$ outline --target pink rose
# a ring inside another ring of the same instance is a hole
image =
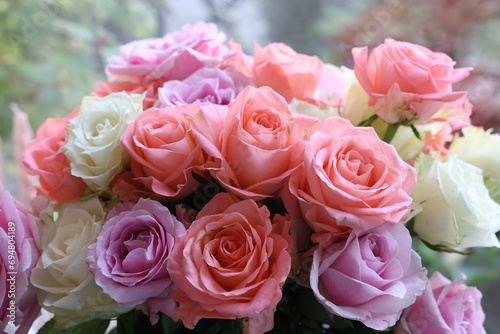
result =
[[[268,209],[264,206],[259,206],[252,200],[244,200],[237,203],[228,193],[220,193],[213,198],[199,213],[196,219],[185,233],[176,241],[167,265],[171,278],[174,283],[174,298],[178,304],[173,314],[174,318],[181,320],[187,328],[193,328],[200,319],[205,318],[230,319],[249,318],[248,325],[251,333],[263,333],[273,328],[273,317],[276,307],[282,296],[282,288],[290,269],[290,256],[287,250],[288,244],[282,236],[282,228],[273,228]]]
[[[31,325],[39,313],[40,309],[37,300],[37,290],[30,282],[32,268],[36,265],[40,255],[39,244],[39,232],[35,222],[24,207],[14,200],[6,190],[0,187],[0,280],[2,284],[0,291],[0,331],[4,331],[8,325],[20,325],[16,333],[27,333]]]
[[[385,43],[375,48],[369,56],[367,47],[353,48],[354,68],[355,74],[361,85],[370,97],[369,105],[373,107],[376,114],[384,120],[390,123],[396,123],[410,121],[414,123],[423,123],[433,116],[436,112],[448,103],[452,103],[462,99],[466,96],[467,92],[453,92],[452,85],[468,76],[471,68],[454,68],[455,62],[445,54],[437,52],[433,52],[425,47],[409,43],[386,39]]]
[[[263,48],[255,44],[254,59],[254,74],[253,79],[257,87],[265,86],[269,86],[279,93],[289,102],[294,98],[301,99],[311,98],[313,95],[319,83],[322,73],[323,63],[319,58],[298,53],[288,46],[281,43],[272,43]]]
[[[407,333],[415,334],[438,333],[443,334],[464,333],[477,334],[486,332],[483,326],[485,315],[480,303],[482,296],[480,291],[474,287],[469,287],[464,284],[465,276],[463,275],[456,281],[452,282],[437,271],[431,277],[422,295],[417,298],[416,302],[404,311],[398,324],[395,331],[396,334],[403,334]]]
[[[135,41],[120,47],[120,56],[111,56],[106,69],[110,77],[110,81],[121,78],[126,78],[133,81],[147,82],[159,79],[164,81],[171,80],[182,80],[204,66],[213,67],[219,63],[227,52],[227,47],[223,44],[226,38],[224,33],[218,31],[216,25],[209,23],[199,22],[194,25],[184,25],[180,31],[170,33],[161,38],[153,38]]]
[[[416,170],[401,159],[394,147],[380,140],[373,128],[355,127],[348,121],[339,117],[332,117],[327,119],[319,130],[312,135],[305,147],[302,166],[293,172],[290,178],[288,190],[284,196],[285,205],[289,211],[298,205],[304,218],[316,233],[315,242],[328,238],[331,233],[336,234],[348,232],[352,229],[368,230],[386,222],[397,223],[406,217],[409,212],[412,199],[409,195],[416,182]]]
[[[156,313],[160,311],[168,315],[172,315],[174,304],[171,297],[172,283],[167,268],[168,260],[176,238],[185,231],[184,226],[161,203],[148,199],[139,199],[138,203],[127,202],[119,204],[111,210],[95,244],[89,246],[87,256],[87,262],[95,278],[96,283],[111,297],[116,301],[128,307],[140,306],[150,312],[153,323],[158,320]]]
[[[206,166],[215,178],[229,191],[242,198],[249,198],[258,200],[279,195],[288,176],[300,164],[303,145],[304,131],[316,121],[304,116],[293,117],[284,98],[268,87],[257,88],[249,86],[229,105],[229,109],[226,116],[222,111],[218,114],[202,111],[194,117],[192,122],[193,132],[203,149],[218,161]]]
[[[422,266],[420,257],[412,248],[411,237],[406,227],[401,224],[385,224],[367,231],[353,230],[347,238],[335,238],[327,245],[321,246],[314,252],[310,278],[311,288],[319,302],[330,312],[344,318],[360,321],[370,328],[382,330],[394,325],[399,318],[403,309],[414,303],[416,299],[423,291],[427,282],[426,271]]]
[[[232,70],[241,73],[249,79],[253,76],[253,68],[254,60],[253,56],[248,55],[244,53],[240,44],[230,40],[229,43],[230,50],[225,56],[220,66],[221,69]]]
[[[36,134],[35,139],[27,144],[23,156],[23,164],[28,174],[39,176],[39,180],[40,184],[37,188],[37,192],[59,202],[67,202],[76,199],[83,194],[87,186],[82,179],[71,174],[70,161],[60,149],[65,144],[66,134],[66,129],[69,123],[69,119],[73,117],[77,112],[78,107],[71,115],[63,119],[55,119],[49,118],[41,125]]]
[[[140,197],[145,196],[160,200],[175,200],[185,197],[195,190],[199,184],[192,176],[192,170],[200,173],[206,157],[192,135],[189,120],[199,109],[197,103],[176,108],[167,107],[162,109],[153,108],[141,113],[133,123],[129,125],[123,136],[122,145],[131,157],[130,170],[120,175],[113,187],[113,191],[119,195],[122,200],[130,200],[135,201]]]
[[[232,71],[225,71],[220,69],[204,68],[194,73],[182,81],[176,80],[166,81],[158,91],[159,100],[156,106],[161,107],[167,106],[172,107],[179,106],[196,102],[201,105],[212,104],[226,105],[233,101],[238,94],[247,86],[251,84],[250,80],[240,73]]]
[[[157,102],[158,98],[158,94],[157,89],[164,83],[161,81],[153,81],[141,84],[142,83],[130,82],[125,82],[107,82],[99,83],[92,94],[94,96],[100,97],[104,97],[116,92],[120,92],[124,91],[128,94],[141,94],[145,92],[146,94],[143,100],[143,110],[146,110],[152,107]]]

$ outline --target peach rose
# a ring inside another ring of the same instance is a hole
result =
[[[319,83],[322,73],[323,63],[319,58],[298,53],[288,46],[281,43],[272,43],[263,48],[255,44],[254,59],[254,73],[253,77],[256,87],[269,86],[279,93],[289,102],[294,98],[301,99],[312,98]]]
[[[397,223],[404,219],[410,211],[412,200],[409,194],[416,182],[416,170],[401,159],[394,147],[380,140],[373,128],[355,127],[348,121],[339,117],[333,117],[326,120],[320,129],[312,135],[305,147],[303,165],[292,173],[289,183],[289,189],[284,192],[285,205],[289,211],[298,205],[304,218],[314,231],[313,241],[320,242],[332,234],[346,233],[352,229],[365,230],[373,228],[386,222]]]
[[[157,102],[158,98],[158,88],[162,86],[163,82],[164,81],[158,80],[144,83],[126,82],[105,82],[97,84],[92,96],[103,97],[110,95],[112,93],[120,92],[124,91],[128,94],[141,94],[145,92],[146,94],[143,100],[143,110],[146,110],[152,107]]]
[[[204,154],[192,135],[188,119],[194,115],[200,108],[197,104],[191,104],[174,108],[166,107],[162,109],[152,108],[142,113],[137,118],[126,130],[122,139],[122,143],[125,150],[131,157],[130,170],[120,175],[118,180],[113,187],[113,191],[118,194],[122,200],[130,200],[135,201],[140,197],[145,196],[160,200],[176,200],[186,196],[196,189],[198,183],[192,176],[192,170],[200,169],[206,160]]]
[[[177,239],[171,252],[167,267],[174,285],[174,299],[179,303],[173,314],[175,319],[180,319],[187,328],[193,328],[201,318],[229,319],[248,318],[249,333],[263,333],[273,328],[273,317],[276,307],[282,296],[282,288],[290,269],[290,256],[287,250],[287,241],[281,235],[281,231],[274,232],[269,211],[265,206],[259,206],[252,200],[244,200],[237,203],[228,193],[219,193],[199,213],[196,220],[192,223],[188,230]]]
[[[75,110],[68,118],[60,119],[49,118],[41,125],[37,132],[35,139],[27,144],[23,156],[23,164],[28,174],[39,176],[39,180],[40,184],[37,188],[37,192],[57,201],[66,202],[76,199],[84,192],[87,186],[82,179],[71,174],[70,161],[60,149],[65,144],[66,134],[66,129],[69,124],[69,118],[73,117],[79,110]]]
[[[303,145],[301,140],[304,136],[304,130],[320,121],[304,116],[293,117],[285,100],[277,93],[268,87],[246,87],[229,106],[228,112],[210,113],[202,111],[192,119],[193,133],[204,150],[216,160],[206,165],[208,169],[224,188],[242,198],[249,198],[257,200],[279,195],[286,179],[295,168],[300,164]]]
[[[447,104],[452,105],[466,96],[467,92],[454,92],[451,85],[469,76],[470,68],[454,68],[455,62],[445,54],[437,52],[433,52],[425,47],[409,43],[386,39],[385,43],[375,48],[369,56],[367,47],[353,48],[354,68],[355,74],[361,85],[370,96],[369,105],[373,107],[376,114],[388,123],[410,122],[419,124],[426,121]]]

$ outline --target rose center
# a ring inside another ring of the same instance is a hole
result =
[[[92,134],[95,137],[102,135],[102,134],[106,134],[110,132],[114,126],[109,119],[105,119],[104,121],[100,122],[96,125]]]

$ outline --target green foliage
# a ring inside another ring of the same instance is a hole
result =
[[[84,334],[88,333],[97,334],[104,334],[109,326],[109,320],[101,319],[96,319],[82,323],[81,323],[76,326],[61,326],[58,322],[56,318],[52,318],[51,320],[46,323],[38,332],[38,334]]]
[[[156,17],[151,1],[108,1],[44,0],[33,1],[29,0],[12,1],[0,0],[0,80],[0,134],[3,139],[10,137],[12,114],[9,109],[11,103],[17,103],[28,115],[35,130],[47,117],[63,117],[81,102],[82,97],[91,93],[98,81],[105,80],[104,69],[108,57],[112,54],[116,54],[120,45],[135,39],[156,36],[158,32],[157,22],[150,19]]]

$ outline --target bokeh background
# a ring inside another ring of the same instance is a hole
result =
[[[17,187],[16,178],[20,170],[13,162],[11,145],[12,117],[11,106],[16,104],[28,114],[34,130],[47,118],[65,116],[87,95],[93,90],[97,82],[105,80],[104,69],[109,55],[117,54],[119,46],[135,39],[160,36],[185,24],[201,20],[215,22],[228,37],[241,43],[245,51],[252,54],[254,43],[262,45],[272,42],[285,42],[300,53],[318,55],[323,61],[352,67],[351,48],[366,45],[374,47],[388,37],[424,45],[435,51],[442,51],[454,58],[458,67],[469,66],[474,68],[471,76],[462,82],[458,88],[469,91],[469,98],[474,106],[473,124],[500,131],[500,1],[494,0],[192,0],[0,0],[0,134],[3,142],[4,168],[7,172],[6,184],[15,195]],[[432,252],[420,245],[416,245],[430,271],[439,270],[451,278],[457,278],[461,271],[467,274],[469,284],[478,286],[484,294],[483,306],[487,315],[487,327],[490,333],[500,333],[500,251],[496,249],[481,249],[466,257]]]

